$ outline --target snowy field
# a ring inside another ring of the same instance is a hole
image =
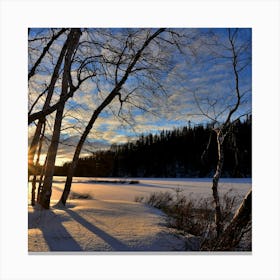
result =
[[[135,197],[146,197],[155,192],[173,191],[180,188],[186,196],[196,198],[211,196],[211,179],[161,179],[133,178],[125,179],[128,183],[115,183],[124,178],[74,178],[71,191],[71,195],[66,208],[60,209],[55,207],[63,189],[65,177],[54,177],[51,210],[43,210],[35,209],[29,205],[28,210],[28,244],[29,252],[68,251],[97,251],[101,252],[112,251],[184,251],[186,248],[184,239],[165,226],[165,216],[161,211],[140,203],[135,202]],[[252,185],[251,179],[221,179],[219,189],[221,194],[231,191],[231,193],[243,198]],[[139,184],[128,184],[132,180],[138,180]],[[82,195],[90,196],[88,199],[78,199]],[[31,184],[29,183],[28,195],[30,200],[30,190]]]

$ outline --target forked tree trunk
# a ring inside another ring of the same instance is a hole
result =
[[[251,228],[247,229],[248,224],[251,222],[252,214],[252,190],[250,190],[242,202],[239,208],[236,212],[233,218],[222,235],[220,237],[214,249],[217,250],[231,250],[235,248],[239,243],[245,232],[252,229]]]
[[[217,131],[216,130],[217,136],[218,158],[215,175],[213,177],[212,185],[212,189],[215,207],[215,214],[216,234],[218,238],[221,234],[223,230],[221,209],[219,196],[218,189],[219,180],[221,176],[224,160],[224,155],[223,144],[224,138],[221,130]]]
[[[52,190],[52,184],[56,158],[60,136],[61,126],[65,104],[63,101],[58,107],[55,120],[53,133],[50,146],[48,152],[46,165],[45,170],[45,174],[43,186],[41,191],[40,196],[39,202],[42,207],[49,210],[50,201]],[[60,100],[63,100],[66,95],[67,95],[69,86],[69,75],[71,68],[71,60],[75,50],[78,44],[81,34],[80,29],[72,29],[68,36],[68,43],[69,43],[66,55],[65,56],[64,68],[62,82],[62,87],[61,91]]]
[[[36,190],[36,179],[37,177],[35,173],[33,176],[32,182],[31,197],[31,205],[34,206],[35,206],[35,202]]]

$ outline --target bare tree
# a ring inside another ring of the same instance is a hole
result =
[[[59,140],[62,120],[65,103],[66,102],[62,102],[56,111],[56,116],[55,120],[53,133],[50,146],[49,145],[47,160],[45,170],[45,174],[42,190],[40,193],[40,202],[41,206],[45,208],[49,208],[49,204],[51,195],[51,191],[53,175]],[[70,78],[71,65],[73,56],[76,49],[78,45],[81,34],[81,29],[72,28],[70,32],[67,39],[67,50],[65,55],[63,71],[62,84],[61,88],[60,101],[67,95],[70,87],[71,87]]]
[[[94,111],[78,143],[70,166],[68,171],[67,178],[62,196],[58,204],[65,205],[71,188],[72,180],[81,151],[84,143],[96,120],[102,111],[117,97],[120,105],[119,112],[120,113],[124,104],[128,103],[133,106],[135,106],[132,95],[138,92],[139,96],[144,98],[143,92],[147,91],[144,87],[152,84],[155,86],[149,88],[149,95],[156,89],[162,88],[159,81],[155,75],[158,68],[158,64],[161,60],[161,50],[159,40],[167,39],[159,36],[168,32],[164,27],[151,34],[151,30],[130,30],[119,37],[115,34],[111,34],[101,30],[103,36],[109,36],[113,42],[110,46],[105,44],[106,56],[102,58],[105,60],[102,65],[107,73],[107,79],[111,79],[112,89],[97,108]],[[159,48],[157,51],[151,48]],[[151,46],[153,41],[155,45]],[[130,78],[129,86],[127,85]]]
[[[47,92],[47,96],[44,103],[42,110],[43,111],[47,110],[50,106],[51,101],[54,93],[55,86],[59,77],[59,72],[66,52],[67,48],[69,42],[66,41],[61,49],[61,50],[54,68],[52,73],[50,82],[48,86],[36,99],[32,105],[29,111],[29,118],[32,111],[32,110],[38,101],[41,96]],[[39,139],[42,129],[43,125],[45,122],[45,115],[40,116],[42,117],[38,117],[38,123],[32,140],[29,149],[28,155],[28,159],[29,165],[32,165],[36,151],[37,147],[38,147]],[[30,71],[33,75],[30,75],[30,79],[34,74],[36,68],[35,65],[39,66],[38,65],[38,61],[42,62],[43,55],[41,54]],[[47,44],[48,48],[44,48],[43,53],[46,49],[49,50],[50,48],[50,42],[54,43],[54,40],[52,40]],[[30,124],[33,120],[28,123]]]
[[[237,29],[233,31],[230,28],[228,31],[228,39],[230,43],[231,53],[232,51],[232,65],[234,74],[235,86],[235,92],[236,98],[234,106],[229,111],[226,119],[222,125],[214,129],[216,133],[217,138],[218,152],[218,160],[215,174],[213,178],[213,183],[212,188],[215,205],[215,216],[217,236],[218,237],[220,236],[223,230],[222,220],[222,216],[219,197],[218,192],[218,186],[219,180],[221,176],[224,160],[224,152],[223,150],[225,138],[229,132],[231,127],[235,121],[241,117],[239,116],[232,120],[232,117],[238,109],[240,105],[241,97],[239,81],[239,77],[240,69],[238,71],[238,58],[239,54],[236,49],[235,40],[238,33]]]
[[[82,54],[76,54],[80,45],[79,41],[82,34],[80,29],[71,28],[67,33],[67,37],[55,45],[52,40],[52,45],[48,42],[46,47],[41,51],[46,52],[43,57],[39,51],[39,58],[35,60],[35,64],[42,67],[31,69],[38,69],[38,74],[41,74],[47,83],[44,90],[37,96],[29,111],[29,124],[38,118],[35,132],[29,148],[29,165],[32,166],[36,150],[39,149],[39,140],[43,125],[50,114],[56,111],[56,116],[54,121],[54,125],[47,158],[44,169],[44,173],[40,178],[44,178],[44,182],[40,189],[40,193],[38,200],[43,207],[48,208],[51,189],[52,179],[60,135],[64,108],[67,100],[76,92],[85,81],[95,76],[95,73],[88,64]],[[39,100],[47,93],[42,109],[33,114],[32,111],[35,107],[40,108],[37,104]],[[54,93],[57,93],[61,86],[60,100],[56,100]],[[31,84],[37,79],[37,75],[32,75],[29,80]],[[43,40],[40,34],[31,40]],[[46,81],[48,76],[50,76],[49,82]],[[37,63],[41,59],[41,64]],[[45,31],[42,35],[46,36]],[[48,75],[44,74],[45,71]],[[39,70],[43,68],[41,72]]]
[[[251,57],[244,54],[251,47],[251,42],[247,40],[238,42],[239,30],[237,29],[228,29],[227,40],[223,38],[220,42],[216,33],[207,34],[207,41],[202,40],[202,44],[211,55],[207,57],[208,63],[210,59],[216,63],[224,63],[225,67],[231,70],[232,83],[233,85],[232,94],[222,101],[221,97],[198,97],[199,89],[194,92],[195,102],[200,112],[198,115],[205,117],[213,123],[213,130],[216,136],[218,158],[215,173],[212,182],[212,190],[215,207],[215,212],[216,234],[218,239],[220,237],[224,230],[220,200],[218,189],[219,183],[223,168],[224,160],[224,144],[226,138],[230,132],[233,125],[243,116],[249,113],[240,111],[243,99],[248,90],[243,88],[243,92],[241,93],[240,74],[249,64],[250,66]],[[230,88],[225,88],[224,90],[230,91]]]

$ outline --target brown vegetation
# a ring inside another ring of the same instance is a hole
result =
[[[241,197],[233,194],[231,190],[226,193],[220,198],[222,215],[221,220],[224,230],[219,238],[216,235],[215,212],[213,208],[213,197],[201,198],[186,197],[183,193],[183,190],[177,188],[174,193],[168,192],[161,192],[153,193],[148,197],[136,197],[135,202],[141,202],[161,210],[166,214],[167,221],[166,226],[177,229],[179,233],[188,238],[190,234],[198,238],[200,247],[196,250],[207,251],[235,251],[240,250],[247,251],[251,251],[251,190],[242,202]],[[238,209],[241,200],[241,204]]]

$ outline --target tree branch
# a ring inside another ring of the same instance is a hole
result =
[[[66,28],[62,28],[57,34],[53,35],[49,42],[48,43],[44,48],[40,56],[35,63],[28,74],[28,81],[35,73],[36,69],[41,62],[43,58],[49,50],[49,49],[55,40],[60,36],[67,30]]]

